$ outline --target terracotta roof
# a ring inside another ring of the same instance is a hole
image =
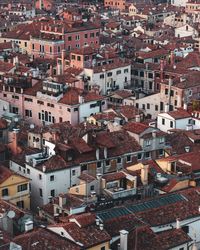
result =
[[[39,250],[49,249],[49,248],[53,250],[59,249],[66,250],[78,250],[82,249],[78,245],[71,241],[58,235],[51,231],[45,228],[39,228],[39,229],[17,236],[12,240],[17,244],[22,245],[22,249]]]
[[[108,174],[102,176],[102,178],[106,180],[106,182],[108,182],[116,180],[120,180],[126,178],[126,175],[122,172],[117,172]]]
[[[124,129],[131,132],[136,134],[140,134],[144,132],[145,130],[149,128],[149,126],[145,124],[141,123],[134,122],[130,122],[123,126]]]
[[[63,227],[66,231],[74,240],[83,244],[84,248],[89,248],[100,244],[108,241],[111,239],[110,235],[104,230],[100,230],[95,224],[89,225],[83,227],[79,227],[76,223],[72,222],[68,223],[65,223],[52,225],[53,228],[58,227]],[[84,222],[81,219],[82,223]]]
[[[84,170],[78,178],[79,178],[79,179],[84,181],[88,183],[90,183],[95,180],[96,180],[96,178],[89,174],[85,171]]]
[[[188,118],[192,116],[191,115],[188,111],[181,109],[176,111],[171,111],[167,113],[169,115],[175,119],[175,120],[180,119]]]
[[[73,216],[68,220],[71,221],[72,221],[74,218],[75,220],[81,228],[83,228],[94,224],[95,222],[96,216],[95,214],[87,213],[83,213],[85,214],[75,215],[73,218]],[[71,219],[72,217],[72,220]]]

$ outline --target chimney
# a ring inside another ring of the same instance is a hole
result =
[[[171,51],[170,56],[170,63],[173,67],[174,63],[174,55],[173,51]]]
[[[139,123],[140,121],[140,115],[138,113],[135,117],[135,121]]]
[[[160,60],[160,78],[162,82],[164,78],[164,60]]]
[[[165,104],[165,113],[169,112],[169,104]]]
[[[104,147],[104,158],[107,159],[107,149],[108,148]]]
[[[33,221],[29,221],[25,222],[25,232],[27,232],[33,230]]]
[[[54,65],[50,64],[50,76],[53,77],[53,66]]]
[[[99,160],[99,148],[97,148],[96,151],[96,159]]]
[[[44,164],[42,168],[43,172],[46,172],[46,166]]]
[[[65,67],[64,69],[65,65],[65,50],[62,50],[61,58],[62,62],[61,61],[62,67],[62,74],[64,74]]]
[[[144,185],[148,185],[148,173],[149,165],[143,165],[143,167],[141,169],[141,180],[143,184]]]
[[[80,104],[84,103],[84,99],[83,96],[79,95],[79,104]]]
[[[188,103],[184,103],[183,108],[183,109],[187,111],[187,107],[188,109],[187,104]]]
[[[99,227],[101,231],[104,229],[104,226],[101,222],[99,226]]]
[[[120,233],[120,250],[128,250],[128,231],[124,230],[121,230]]]
[[[176,229],[180,229],[180,221],[178,217],[176,220]]]
[[[67,204],[66,203],[66,198],[61,196],[59,196],[59,207],[61,207],[62,209],[63,205]]]

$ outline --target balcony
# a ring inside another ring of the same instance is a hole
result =
[[[117,188],[104,189],[105,194],[106,194],[112,198],[113,199],[125,198],[126,197],[136,195],[137,191],[137,189],[135,188],[129,189],[119,188],[121,187]]]

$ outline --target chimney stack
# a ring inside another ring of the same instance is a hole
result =
[[[128,250],[128,231],[124,230],[121,230],[120,233],[120,250]]]
[[[141,170],[141,180],[143,184],[143,185],[147,185],[148,183],[148,173],[149,165],[143,165],[142,169]]]

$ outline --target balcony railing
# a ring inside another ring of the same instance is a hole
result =
[[[136,195],[137,191],[136,188],[128,189],[119,188],[115,188],[113,189],[104,189],[104,192],[111,197],[111,198],[116,199],[122,198],[134,195]]]

